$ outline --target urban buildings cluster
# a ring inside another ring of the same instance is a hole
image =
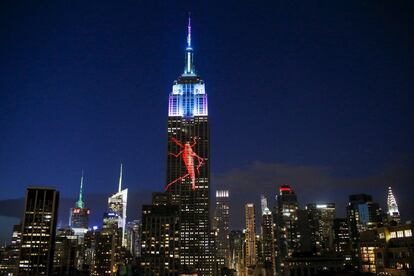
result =
[[[210,155],[208,105],[204,82],[195,71],[191,35],[191,24],[189,20],[184,71],[174,83],[169,98],[167,131],[168,135],[167,169],[165,191],[153,193],[151,204],[143,205],[141,219],[128,222],[126,217],[128,190],[122,188],[122,163],[117,192],[108,198],[107,212],[103,214],[101,227],[90,227],[89,220],[90,210],[84,202],[83,193],[84,176],[82,172],[79,198],[74,207],[70,209],[70,219],[68,227],[57,229],[59,191],[50,187],[29,187],[26,192],[24,211],[21,224],[14,226],[11,244],[1,248],[0,273],[7,275],[307,275],[363,272],[384,275],[408,275],[413,272],[414,257],[413,222],[401,223],[396,199],[389,187],[387,204],[388,210],[385,214],[370,195],[362,194],[350,195],[346,218],[337,218],[335,203],[309,203],[304,210],[300,208],[297,196],[292,187],[286,185],[278,187],[276,195],[270,201],[264,194],[260,198],[260,211],[253,203],[245,202],[245,229],[230,230],[231,211],[230,206],[231,191],[222,189],[215,192],[215,205],[210,207]],[[215,211],[210,217],[210,209]]]

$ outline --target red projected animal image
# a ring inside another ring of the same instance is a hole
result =
[[[182,150],[176,154],[172,153],[167,153],[177,158],[181,157],[186,167],[187,173],[184,175],[172,181],[166,186],[166,190],[172,185],[177,182],[186,178],[186,177],[190,177],[192,184],[192,189],[195,190],[195,186],[196,172],[200,175],[199,168],[205,164],[204,159],[197,155],[193,150],[193,148],[196,144],[196,137],[193,138],[193,143],[187,142],[186,141],[184,145],[179,141],[172,136],[171,141],[172,141],[179,146]],[[195,170],[194,165],[194,159],[197,159],[198,163]]]

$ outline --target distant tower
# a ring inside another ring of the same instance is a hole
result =
[[[230,254],[229,233],[229,190],[216,190],[216,201],[215,218],[217,234],[217,241],[216,243],[217,253],[216,255],[219,266],[229,267]]]
[[[82,172],[80,186],[79,198],[77,202],[75,207],[70,209],[70,216],[69,225],[75,233],[75,235],[79,235],[83,236],[87,231],[88,229],[90,210],[91,209],[85,208],[83,198],[83,183],[84,179],[83,170]]]
[[[128,189],[122,190],[123,165],[121,163],[120,169],[120,173],[118,187],[118,192],[108,198],[108,206],[109,216],[113,215],[117,215],[118,224],[118,228],[122,228],[122,246],[126,246],[127,244],[125,233],[126,221],[127,201]]]
[[[261,224],[262,248],[261,249],[264,262],[272,264],[272,268],[275,263],[274,256],[274,236],[273,217],[272,213],[268,207],[267,199],[263,194],[261,198],[262,219]]]
[[[388,211],[387,213],[389,222],[394,221],[398,223],[400,222],[400,214],[398,208],[397,202],[393,194],[392,189],[390,186],[388,189],[387,203]]]
[[[22,231],[18,275],[51,275],[52,271],[54,252],[56,228],[56,224],[58,215],[59,192],[53,188],[47,187],[28,187],[26,194]]]
[[[246,232],[245,236],[246,242],[246,260],[245,258],[246,267],[248,267],[256,264],[256,238],[255,215],[255,211],[254,204],[252,203],[248,203],[245,205],[246,227]]]

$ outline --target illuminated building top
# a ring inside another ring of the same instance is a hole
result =
[[[188,23],[187,45],[186,50],[185,66],[183,74],[174,82],[172,91],[169,96],[169,111],[168,113],[170,117],[175,117],[173,116],[190,118],[196,116],[208,116],[207,96],[204,83],[196,73],[195,71],[194,62],[193,50],[191,42],[191,18],[189,18]]]
[[[76,203],[76,207],[79,208],[84,208],[83,195],[83,169],[82,172],[80,185],[80,189],[79,198],[77,202]]]
[[[392,191],[391,187],[389,187],[388,190],[387,202],[388,210],[388,214],[391,216],[399,216],[399,212],[397,203]]]

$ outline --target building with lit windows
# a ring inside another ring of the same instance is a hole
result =
[[[332,233],[333,231],[333,249],[336,255],[338,256],[342,256],[345,260],[346,263],[350,263],[351,259],[351,248],[350,231],[348,223],[348,220],[345,218],[335,218],[333,222]]]
[[[128,189],[126,189],[122,190],[122,173],[123,175],[122,167],[122,163],[120,167],[120,172],[118,188],[118,192],[114,194],[108,198],[108,209],[109,213],[113,213],[116,214],[118,224],[118,228],[121,229],[122,233],[121,238],[122,246],[126,246],[126,239],[125,234],[126,226],[126,222],[127,216],[126,218],[127,210],[127,203]]]
[[[319,204],[311,203],[306,205],[306,210],[308,217],[308,224],[310,228],[311,235],[310,239],[311,243],[311,249],[313,253],[320,256],[326,254],[331,251],[333,251],[333,243],[332,230],[333,224],[336,214],[335,204],[331,203]]]
[[[70,214],[69,225],[71,229],[75,232],[75,235],[79,235],[83,236],[87,231],[88,230],[89,222],[90,209],[86,208],[84,203],[83,196],[83,179],[84,181],[83,170],[82,172],[80,186],[80,188],[79,197],[75,207],[70,209]]]
[[[387,203],[387,208],[388,206],[387,214],[388,220],[391,224],[393,222],[397,224],[400,223],[400,215],[397,202],[394,195],[391,187],[388,188]]]
[[[347,207],[347,215],[348,223],[350,231],[351,247],[352,255],[352,261],[355,268],[358,268],[360,265],[360,255],[359,257],[360,249],[360,233],[369,230],[373,230],[382,220],[382,215],[378,203],[373,202],[372,195],[362,194],[349,195],[349,203]]]
[[[230,250],[230,268],[240,272],[244,266],[244,252],[245,234],[240,230],[234,230],[229,233]]]
[[[191,26],[189,18],[184,71],[174,83],[168,101],[167,182],[165,188],[171,199],[172,204],[179,206],[180,236],[180,266],[187,273],[198,273],[202,275],[212,275],[214,268],[214,251],[212,247],[213,242],[211,233],[210,216],[210,160],[209,137],[209,124],[207,98],[204,82],[195,71],[191,35]]]
[[[25,205],[23,218],[20,250],[18,275],[51,275],[52,272],[55,242],[56,226],[58,213],[59,197],[59,193],[56,189],[49,187],[29,187],[26,192]]]
[[[283,272],[283,267],[280,266],[285,258],[291,257],[294,252],[298,250],[300,244],[298,234],[298,204],[297,197],[293,189],[288,185],[283,185],[279,187],[279,192],[276,198],[276,210],[275,214],[277,243],[277,255],[276,268],[279,273]]]
[[[75,275],[78,271],[78,258],[80,258],[78,248],[78,237],[73,229],[69,228],[61,228],[57,230],[55,242],[54,263],[53,267],[53,271],[54,275]]]
[[[18,224],[13,226],[12,240],[10,245],[5,246],[3,254],[0,254],[0,275],[6,275],[10,276],[17,275],[19,257],[21,238],[21,233],[22,225]]]
[[[178,206],[171,205],[168,194],[162,193],[153,193],[152,205],[143,205],[142,209],[141,254],[141,275],[179,275],[180,261],[180,248],[179,241],[180,237],[179,226]]]
[[[382,227],[377,230],[379,240],[381,241],[382,247],[375,249],[375,258],[376,272],[380,275],[389,275],[393,276],[402,275],[414,275],[414,224],[409,222],[408,224],[395,226]]]
[[[216,204],[214,220],[215,224],[214,226],[216,230],[217,234],[216,241],[216,259],[219,267],[229,267],[230,255],[229,232],[229,220],[230,216],[229,211],[230,210],[229,203],[229,190],[216,190]]]
[[[269,265],[273,270],[273,266],[275,263],[274,257],[275,252],[274,243],[274,236],[273,217],[272,213],[268,207],[267,199],[263,194],[261,197],[261,216],[262,214],[261,221],[261,237],[262,241],[261,245],[262,257],[264,264]]]
[[[246,250],[245,263],[246,267],[252,266],[256,265],[257,258],[256,243],[256,234],[255,215],[255,211],[254,204],[252,203],[247,203],[245,206],[245,210],[246,230],[245,234],[246,246]]]

